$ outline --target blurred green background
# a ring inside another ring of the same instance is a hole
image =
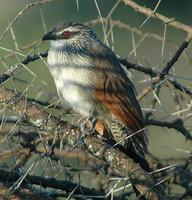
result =
[[[0,57],[7,55],[9,50],[14,50],[18,47],[24,46],[35,40],[39,40],[45,32],[49,30],[54,25],[60,21],[77,21],[83,23],[98,18],[99,14],[94,0],[59,0],[37,6],[34,6],[26,10],[15,23],[13,27],[13,31],[16,38],[16,42],[9,31],[0,43]],[[114,43],[109,39],[111,47],[114,47],[115,52],[122,57],[127,57],[132,62],[138,62],[148,67],[155,67],[157,71],[162,68],[168,59],[173,55],[177,48],[170,43],[165,42],[165,47],[163,55],[161,56],[162,42],[150,38],[146,38],[141,42],[136,51],[136,56],[133,54],[129,55],[133,48],[132,33],[117,27],[113,27]],[[45,63],[38,61],[28,65],[27,68],[23,68],[18,71],[16,77],[29,82],[25,83],[8,81],[5,85],[16,90],[21,91],[28,90],[28,96],[39,99],[49,99],[49,94],[55,94],[56,90],[53,82]],[[157,127],[150,127],[148,131],[150,136],[149,145],[149,150],[155,155],[162,158],[177,157],[184,157],[190,154],[183,150],[191,150],[191,145],[183,136],[172,129],[161,128]],[[167,0],[161,2],[157,11],[164,15],[186,24],[191,25],[192,14],[191,10],[192,6],[192,1],[188,0],[183,1],[179,0]],[[0,0],[0,34],[7,27],[10,22],[24,7],[28,3],[36,1],[18,0]],[[112,19],[120,21],[134,27],[138,28],[147,17],[124,5],[120,0],[117,6],[111,17]],[[157,119],[167,120],[174,120],[178,116],[170,114],[175,112],[175,105],[169,89],[163,88],[160,94],[161,105],[157,105],[157,110],[154,114]],[[174,67],[173,73],[177,75],[178,80],[187,86],[191,87],[192,68],[191,63],[192,49],[190,46],[186,53],[189,54],[181,57]],[[163,37],[164,30],[165,26],[158,20],[150,19],[143,25],[142,32],[153,32]],[[187,34],[183,32],[167,26],[166,38],[177,45],[181,44]],[[97,2],[102,16],[106,17],[118,0],[98,0]],[[149,81],[143,82],[147,77],[141,73],[130,71],[133,75],[132,79],[139,93],[143,88],[150,83]],[[18,56],[0,63],[0,72],[6,71],[11,65],[19,62],[24,56]],[[21,52],[25,54],[36,53],[48,49],[48,43],[43,43],[34,48]],[[158,1],[156,0],[137,0],[138,4],[145,5],[153,10]],[[140,102],[144,111],[149,109],[150,105],[150,100],[154,95],[150,94]],[[102,40],[103,34],[101,25],[93,26],[93,28]],[[142,37],[135,34],[134,35],[136,45],[142,38]],[[187,128],[191,130],[191,118],[186,123]],[[187,107],[187,101],[183,103],[183,109]]]

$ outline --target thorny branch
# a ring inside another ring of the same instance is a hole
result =
[[[108,145],[92,136],[84,138],[84,143],[87,148],[97,157],[106,161],[108,165],[115,169],[121,176],[129,177],[132,183],[138,190],[138,191],[149,199],[153,200],[157,199],[164,199],[163,194],[158,186],[154,187],[155,183],[152,177],[133,161],[133,160],[126,156],[118,150],[109,146]],[[39,126],[41,129],[45,129],[50,130],[50,122],[56,125],[55,131],[64,128],[64,130],[69,129],[68,134],[65,134],[65,141],[66,139],[71,146],[75,145],[79,143],[79,138],[81,137],[81,133],[73,126],[68,123],[68,124],[62,122],[58,123],[58,119],[52,116],[43,123],[41,120],[47,118],[48,114],[44,111],[44,112],[35,105],[34,105],[27,101],[27,111],[25,108],[26,103],[24,98],[19,98],[19,101],[14,101],[14,104],[12,104],[12,109],[17,112],[20,113],[26,110],[25,114],[25,118],[30,120],[30,122],[38,122],[38,124],[34,123],[35,126]],[[9,93],[3,92],[3,88],[0,93],[1,94],[0,99],[1,102],[11,102],[14,95],[10,92]],[[57,127],[59,123],[60,128]],[[7,108],[11,109],[11,106]],[[46,125],[49,124],[49,126]]]
[[[65,191],[70,194],[73,190],[74,190],[73,194],[76,195],[82,195],[82,197],[80,198],[80,196],[79,197],[78,199],[83,199],[84,199],[86,195],[87,197],[91,196],[94,200],[96,200],[104,198],[104,193],[97,191],[96,190],[92,188],[92,189],[84,187],[81,185],[68,181],[64,181],[58,180],[54,178],[46,178],[38,176],[36,176],[26,175],[25,179],[23,180],[22,185],[32,184],[41,186],[47,188],[45,187],[50,187],[56,189],[60,189]],[[9,171],[2,169],[0,169],[0,180],[6,183],[13,182],[15,182],[21,178],[21,177],[25,175],[17,172]],[[95,199],[94,197],[95,195]]]
[[[18,192],[18,190],[13,192],[12,194],[8,194],[9,186],[10,188],[12,183],[8,183],[6,184],[0,183],[0,198],[4,200],[10,199],[19,200],[26,200],[26,198],[30,200],[47,200],[49,197],[49,200],[56,200],[57,196],[58,196],[57,193],[51,193],[47,192],[35,191],[34,193],[33,189],[29,188],[20,188]],[[3,194],[5,195],[2,195]]]
[[[192,33],[192,29],[191,27],[187,25],[177,21],[173,18],[171,19],[163,15],[156,12],[154,14],[154,11],[148,8],[141,6],[133,1],[131,0],[121,0],[124,4],[130,6],[128,7],[132,7],[135,11],[143,14],[147,16],[149,16],[153,18],[158,19],[164,23],[169,25],[170,26],[171,26],[179,30],[185,31],[187,34],[191,35]]]
[[[145,120],[145,124],[148,125],[153,125],[161,127],[172,128],[182,133],[185,137],[186,138],[192,140],[192,135],[190,133],[185,127],[182,119],[177,119],[173,121],[169,122],[171,121],[167,122],[168,121],[162,121],[151,119],[146,118]]]
[[[154,77],[153,81],[153,85],[151,87],[147,87],[143,89],[143,90],[137,97],[138,100],[140,100],[155,88],[159,82],[164,80],[165,78],[169,73],[171,69],[175,63],[179,58],[180,56],[183,52],[188,46],[190,43],[192,39],[191,35],[190,37],[189,35],[181,45],[172,58],[168,61],[166,65],[160,73],[160,74],[155,77]]]
[[[13,27],[13,26],[15,23],[23,13],[24,12],[30,8],[32,7],[41,5],[49,2],[53,2],[55,0],[39,0],[41,1],[37,1],[32,3],[26,4],[26,5],[15,17],[3,31],[0,36],[0,41],[2,40],[11,27]]]
[[[161,74],[159,73],[161,72],[158,72],[150,68],[144,67],[138,64],[134,64],[130,62],[126,59],[119,58],[120,61],[122,65],[126,66],[127,69],[133,69],[141,72],[145,74],[149,75],[153,78]],[[174,87],[182,92],[183,92],[189,95],[192,95],[192,91],[188,88],[183,85],[176,80],[174,79],[169,78],[169,77],[170,76],[166,77],[169,82],[173,84]],[[137,99],[140,100],[140,98]]]
[[[104,18],[100,18],[92,20],[84,24],[86,25],[93,26],[99,24],[106,23],[104,24],[109,24],[114,27],[117,27],[121,29],[126,30],[129,32],[133,32],[140,36],[142,36],[144,38],[149,38],[153,39],[157,41],[164,42],[165,38],[155,33],[151,32],[145,32],[140,29],[133,27],[128,24],[122,22],[118,20],[115,20],[106,18],[102,17]],[[166,39],[166,42],[175,48],[178,48],[178,46],[172,41],[168,39]],[[188,58],[188,56],[184,51],[184,55]],[[130,64],[132,64],[131,62]]]
[[[37,55],[37,54],[32,55],[28,55],[25,59],[18,64],[9,68],[6,72],[1,75],[0,76],[0,85],[4,82],[8,80],[9,78],[14,76],[18,69],[21,69],[19,68],[23,66],[21,65],[25,65],[29,64],[29,63],[44,57],[47,57],[47,52],[44,52]]]

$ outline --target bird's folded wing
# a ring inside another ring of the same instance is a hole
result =
[[[111,112],[133,133],[134,133],[140,130],[144,127],[142,116],[139,105],[136,99],[132,86],[130,86],[128,82],[126,83],[120,75],[119,75],[117,80],[117,77],[108,75],[107,74],[103,74],[100,76],[105,76],[105,78],[101,77],[98,79],[95,94],[96,98]]]

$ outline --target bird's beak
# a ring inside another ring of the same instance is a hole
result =
[[[51,32],[47,32],[42,38],[42,42],[44,40],[55,40],[56,38],[54,31],[49,31]]]

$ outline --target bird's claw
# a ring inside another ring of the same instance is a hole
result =
[[[91,134],[95,132],[96,119],[94,118],[87,118],[81,123],[80,128],[81,132],[83,137],[89,134]]]

